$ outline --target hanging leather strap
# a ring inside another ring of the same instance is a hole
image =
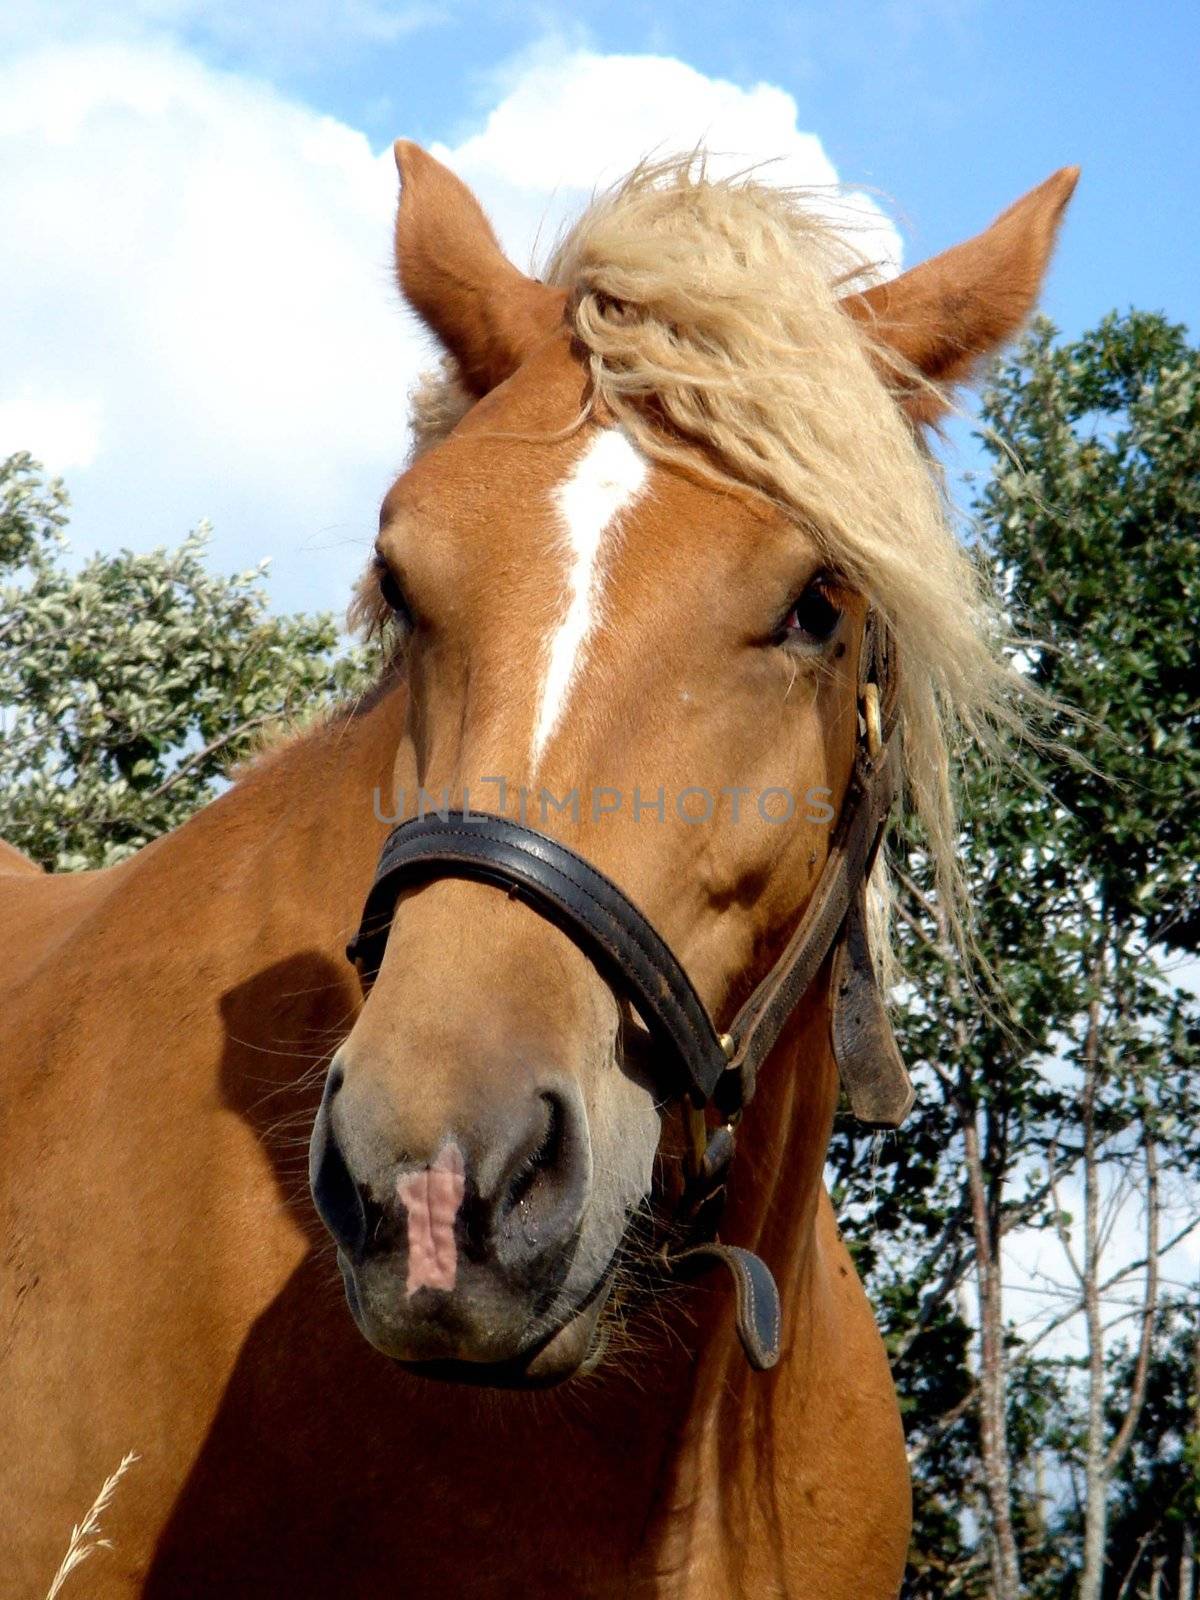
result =
[[[774,1047],[790,1016],[816,977],[847,920],[852,905],[863,896],[895,794],[894,752],[887,744],[876,758],[859,759],[823,872],[801,920],[776,964],[743,1005],[727,1031],[733,1045],[729,1068],[739,1079],[738,1098],[743,1104],[753,1096],[759,1068]]]
[[[834,1054],[853,1114],[861,1124],[878,1129],[896,1129],[903,1123],[915,1100],[915,1092],[897,1045],[873,963],[868,939],[864,888],[860,885],[850,904],[835,954],[831,980],[831,1034]]]
[[[672,1277],[687,1280],[715,1266],[722,1266],[732,1278],[735,1292],[735,1325],[743,1351],[750,1366],[757,1371],[769,1370],[779,1359],[781,1339],[782,1315],[779,1292],[772,1273],[760,1257],[741,1247],[712,1239],[665,1257],[663,1263]]]

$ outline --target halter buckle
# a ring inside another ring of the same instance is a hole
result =
[[[868,754],[873,761],[878,757],[883,745],[880,696],[879,685],[874,681],[868,681],[863,688],[861,704],[866,728]]]

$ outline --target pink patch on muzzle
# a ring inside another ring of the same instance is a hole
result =
[[[406,1291],[410,1297],[420,1288],[452,1290],[456,1283],[457,1255],[454,1227],[465,1189],[465,1171],[462,1153],[452,1141],[444,1146],[431,1165],[421,1171],[404,1175],[397,1180],[397,1195],[408,1213],[408,1259]]]

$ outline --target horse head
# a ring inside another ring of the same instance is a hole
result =
[[[909,791],[952,880],[946,721],[984,716],[1002,681],[979,583],[948,526],[919,436],[956,384],[1019,325],[1031,306],[1075,174],[1058,173],[977,238],[889,282],[858,288],[840,236],[791,197],[752,182],[716,182],[688,164],[642,170],[587,212],[540,283],[509,264],[470,192],[428,155],[403,142],[395,256],[403,294],[444,346],[447,368],[421,450],[385,496],[364,606],[389,622],[408,695],[407,726],[394,763],[400,814],[484,812],[530,825],[603,874],[654,925],[720,1028],[778,960],[823,875],[863,741],[863,634],[875,615],[898,653],[897,742]],[[655,1070],[653,1030],[602,960],[501,884],[443,875],[403,886],[364,1008],[332,1064],[311,1147],[313,1195],[336,1241],[351,1308],[365,1336],[385,1353],[433,1372],[485,1381],[553,1382],[587,1364],[616,1261],[661,1184],[670,1186],[683,1146]],[[830,1004],[825,966],[802,1002],[820,1017]],[[818,1173],[833,1103],[822,1089],[813,1170]],[[763,1070],[805,1075],[805,1061],[771,1059]]]

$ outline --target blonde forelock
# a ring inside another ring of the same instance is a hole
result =
[[[592,203],[555,248],[543,277],[568,291],[568,321],[590,374],[590,407],[610,412],[651,457],[760,491],[817,539],[825,558],[884,615],[894,635],[901,669],[901,732],[907,795],[927,838],[949,930],[963,941],[967,920],[950,770],[955,751],[965,739],[993,748],[1000,728],[1020,732],[1019,680],[1007,663],[996,607],[980,569],[957,537],[934,465],[884,379],[903,364],[873,342],[871,324],[848,316],[839,299],[877,273],[877,264],[863,258],[842,216],[831,221],[830,196],[784,189],[749,176],[713,178],[699,155],[643,165]],[[422,446],[461,414],[454,386],[445,380],[423,392]]]

